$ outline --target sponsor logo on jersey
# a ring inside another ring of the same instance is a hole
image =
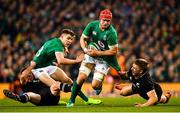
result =
[[[93,35],[97,35],[96,31],[93,31],[92,33]]]
[[[130,75],[129,79],[132,80],[132,77]]]
[[[102,48],[104,49],[105,46],[103,42],[99,41],[98,40],[98,45]]]
[[[106,42],[107,38],[107,35],[104,35],[103,37],[103,41],[104,39]]]
[[[136,85],[139,89],[140,86],[140,83],[136,83]]]

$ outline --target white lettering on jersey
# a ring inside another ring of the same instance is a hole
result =
[[[36,54],[37,57],[39,57],[39,54],[40,56],[42,49],[43,51],[44,46],[42,46],[38,51]]]
[[[132,79],[131,75],[130,77],[129,77],[131,81]]]
[[[107,38],[107,35],[104,35],[103,37],[103,41],[104,39],[106,42]]]
[[[136,85],[139,89],[140,85],[139,82],[138,84],[137,82]]]
[[[93,31],[92,33],[93,35],[97,35],[96,31]]]

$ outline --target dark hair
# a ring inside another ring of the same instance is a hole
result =
[[[73,37],[75,37],[75,34],[72,30],[68,29],[63,29],[62,32],[62,34],[69,34]]]
[[[28,65],[26,65],[22,67],[20,71],[20,74],[22,74],[22,72],[28,68]]]
[[[148,68],[148,64],[149,64],[147,60],[143,59],[137,59],[134,63],[139,66],[139,68],[143,70],[144,71],[146,71]]]

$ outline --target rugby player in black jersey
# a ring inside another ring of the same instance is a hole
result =
[[[163,94],[163,92],[160,85],[154,82],[150,76],[149,71],[148,61],[144,59],[136,59],[132,64],[132,65],[128,71],[120,74],[120,76],[122,79],[126,79],[130,81],[133,84],[127,85],[129,86],[121,87],[120,85],[116,85],[115,88],[120,90],[120,95],[125,96],[133,95],[134,94],[138,94],[143,98],[147,100],[145,103],[136,103],[135,106],[137,107],[150,106],[155,105],[158,103],[167,103],[171,96],[170,92]]]
[[[67,92],[71,92],[71,86],[73,86],[66,83],[61,83],[57,81],[50,86],[50,87],[45,84],[39,80],[35,78],[33,73],[29,73],[26,79],[27,79],[25,84],[21,84],[21,86],[23,93],[21,94],[16,94],[11,91],[10,91],[6,89],[3,90],[4,95],[9,98],[20,102],[23,103],[31,102],[33,104],[39,106],[43,106],[58,105],[60,98],[60,91]],[[85,96],[82,92],[81,94],[77,94],[84,100],[84,103],[88,105],[94,104],[93,103],[89,101],[89,100],[98,101],[100,100],[90,98]],[[22,69],[21,72],[22,73],[26,67]],[[88,101],[83,98],[84,97],[86,97],[88,99]],[[99,104],[98,102],[97,104]]]
[[[4,95],[7,97],[20,102],[23,103],[31,102],[33,104],[39,106],[56,105],[59,103],[60,97],[60,91],[69,92],[71,91],[71,86],[65,83],[56,82],[50,87],[41,82],[42,81],[37,80],[33,80],[26,83],[27,84],[22,85],[22,91],[25,93],[21,94],[16,94],[11,91],[7,90],[8,89],[3,90]],[[60,90],[59,88],[60,85]]]

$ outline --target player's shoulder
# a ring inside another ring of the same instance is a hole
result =
[[[51,45],[55,45],[59,43],[59,39],[55,37],[50,39],[46,42],[46,44]]]
[[[56,37],[50,39],[46,42],[58,42],[59,39]]]
[[[63,46],[59,39],[56,37],[54,38],[53,38],[49,40],[45,43],[45,47],[50,48],[58,48],[62,46]]]
[[[149,73],[147,72],[145,72],[140,79],[141,79],[141,81],[146,83],[146,84],[150,83],[154,82],[153,81]]]
[[[116,33],[117,35],[117,32],[113,25],[110,25],[109,30],[111,33]]]
[[[89,21],[88,25],[95,26],[95,25],[99,25],[99,20],[95,20],[90,22]]]
[[[44,44],[48,44],[53,42],[57,39],[55,38],[51,38],[47,40]]]

